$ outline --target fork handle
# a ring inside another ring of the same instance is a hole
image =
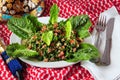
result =
[[[97,40],[96,38],[94,45],[98,48],[100,47],[98,46],[99,44],[98,45],[100,37],[100,32],[98,32],[97,35]]]
[[[110,55],[111,45],[112,39],[107,39],[106,42],[104,53],[102,56],[101,61],[102,64],[107,66],[108,65],[110,64]]]

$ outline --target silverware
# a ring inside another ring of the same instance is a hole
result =
[[[109,65],[110,63],[110,54],[111,48],[112,36],[114,25],[114,18],[112,18],[108,21],[106,31],[106,41],[104,53],[101,58],[101,62],[100,60],[101,64],[105,65]]]
[[[103,16],[101,15],[98,20],[96,24],[95,28],[97,32],[97,34],[94,44],[99,50],[100,39],[100,35],[102,31],[103,32],[105,30],[106,26],[106,16]],[[100,58],[98,58],[93,62],[98,63],[100,62]]]
[[[97,38],[94,45],[99,49],[99,43],[98,45],[100,38],[100,33],[104,31],[106,27],[106,17],[104,16],[100,16],[100,17],[97,22],[95,28],[97,32],[98,36],[97,34]]]

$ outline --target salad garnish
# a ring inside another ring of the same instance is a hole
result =
[[[84,39],[90,36],[89,29],[90,28],[92,24],[90,20],[88,15],[83,15],[73,16],[64,21],[63,20],[59,22],[58,21],[59,9],[57,5],[55,4],[51,7],[50,12],[50,16],[49,23],[47,24],[42,23],[38,21],[37,17],[30,15],[25,16],[20,18],[16,18],[14,17],[9,20],[7,24],[8,25],[8,29],[11,30],[11,31],[22,39],[22,43],[21,44],[15,43],[13,43],[7,46],[6,51],[8,55],[14,57],[14,58],[21,57],[26,57],[30,59],[35,58],[33,59],[38,59],[39,61],[43,61],[47,62],[52,61],[60,61],[62,60],[70,62],[74,62],[86,60],[93,60],[99,57],[99,52],[97,48],[91,44],[87,43],[84,42]]]

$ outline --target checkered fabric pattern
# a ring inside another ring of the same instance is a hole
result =
[[[40,68],[32,66],[27,64],[27,68],[25,70],[24,68],[23,75],[25,79],[26,80],[31,80],[29,79],[34,80],[94,80],[94,79],[88,71],[89,70],[87,70],[80,66],[80,63],[77,64],[72,66],[61,68],[57,68],[59,69],[55,68],[52,69],[50,68],[45,69],[47,68]]]
[[[7,46],[10,42],[9,38],[10,40],[11,31],[9,31],[6,25],[0,25],[0,38],[2,38]]]
[[[117,9],[120,15],[120,0],[111,0],[113,4]]]
[[[100,13],[108,9],[112,6],[113,6],[113,2],[112,4],[111,0],[46,0],[46,6],[47,4],[46,9],[46,11],[45,9],[44,15],[48,15],[50,10],[51,5],[55,3],[59,6],[60,10],[60,12],[59,16],[62,17],[67,18],[74,15],[87,14],[88,14],[90,18],[93,23],[94,24]]]
[[[50,7],[55,3],[59,6],[60,10],[60,12],[59,16],[65,18],[67,18],[74,15],[87,14],[88,14],[94,26],[96,20],[99,16],[100,13],[108,9],[113,6],[115,6],[120,14],[120,0],[45,0],[46,8],[44,14],[43,12],[43,16],[47,16],[49,15]],[[90,72],[81,66],[80,67],[80,63],[79,63],[75,65],[70,66],[62,68],[56,69],[55,68],[53,69],[40,68],[23,63],[24,71],[23,69],[24,80],[94,80],[93,76],[89,73]],[[13,76],[4,62],[0,56],[0,80],[15,80],[17,79]],[[0,25],[0,37],[3,38],[6,44],[9,44],[9,40],[11,33],[7,28],[5,25]],[[4,76],[5,75],[7,76]]]

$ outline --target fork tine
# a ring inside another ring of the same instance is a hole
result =
[[[99,17],[96,22],[96,25],[100,25],[101,23],[101,17]]]
[[[106,25],[106,18],[107,17],[103,16],[103,19],[102,24],[104,28]]]
[[[104,16],[100,16],[100,22],[99,23],[101,26],[102,27],[101,30],[104,31],[106,26],[106,17]]]
[[[107,22],[106,19],[106,15],[104,21],[104,26],[106,27]]]
[[[103,29],[104,31],[107,23],[106,18],[106,17],[107,16],[104,16],[103,27],[104,27]]]
[[[101,15],[99,19],[99,24],[102,25],[103,23],[103,17]]]

